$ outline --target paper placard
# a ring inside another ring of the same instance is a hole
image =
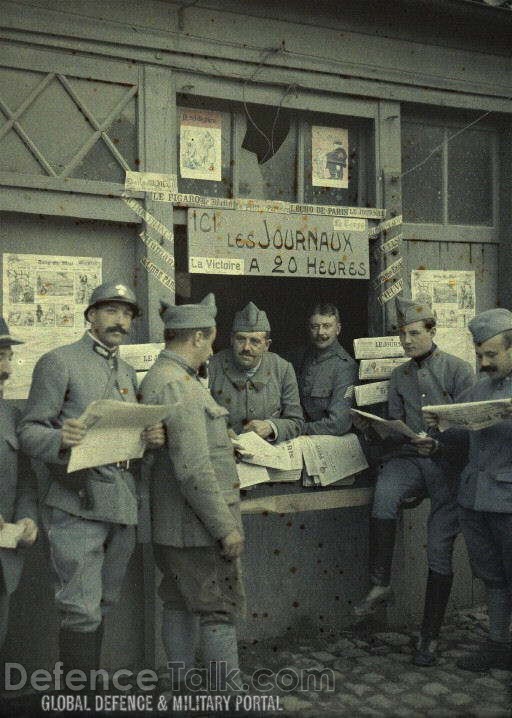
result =
[[[245,263],[243,259],[239,259],[212,257],[205,257],[189,256],[189,273],[217,274],[232,275],[244,275]]]
[[[137,371],[147,371],[152,365],[160,352],[165,347],[165,343],[144,343],[142,344],[128,344],[119,346],[120,357],[129,364]]]
[[[379,249],[380,249],[381,253],[386,254],[399,249],[404,235],[400,233],[380,245]]]
[[[384,337],[371,337],[357,338],[353,340],[354,352],[355,359],[362,359],[396,357],[404,356],[404,350],[401,344],[398,336],[386,336]]]
[[[379,273],[374,281],[374,287],[384,283],[398,274],[403,264],[403,256],[398,259],[381,272]]]
[[[367,231],[367,225],[368,223],[366,219],[358,218],[335,218],[333,221],[333,228],[337,230],[364,232]]]
[[[123,200],[127,206],[153,229],[159,234],[169,241],[174,241],[174,235],[172,231],[168,229],[150,213],[136,200],[132,198],[122,197]]]
[[[401,277],[397,282],[393,284],[390,288],[383,292],[378,299],[379,303],[382,305],[389,301],[403,290],[404,283]]]
[[[175,290],[175,280],[158,267],[151,261],[144,256],[140,261],[149,273],[156,277],[166,288],[174,292]]]
[[[379,382],[374,382],[362,385],[355,386],[355,398],[357,406],[362,406],[376,404],[386,402],[388,398],[389,381],[383,381]]]
[[[326,217],[305,215],[301,216],[275,213],[266,214],[236,210],[188,209],[188,240],[189,258],[205,257],[223,261],[243,260],[245,276],[294,277],[364,279],[369,278],[369,250],[366,232],[334,230],[331,221]],[[194,263],[189,263],[189,271],[199,273],[217,273],[212,263],[201,267]]]
[[[139,192],[168,191],[173,192],[177,192],[177,178],[176,174],[165,174],[146,172],[126,171],[125,186],[125,191]]]
[[[394,369],[410,359],[406,357],[395,357],[393,358],[371,359],[362,359],[359,365],[359,380],[367,380],[388,379]]]

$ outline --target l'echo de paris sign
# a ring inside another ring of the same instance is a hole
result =
[[[344,218],[310,215],[295,215],[266,212],[249,212],[236,210],[188,209],[188,252],[190,273],[259,276],[364,279],[369,279],[369,245],[366,219]]]

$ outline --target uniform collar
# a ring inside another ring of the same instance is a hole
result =
[[[317,362],[321,362],[334,356],[337,356],[345,360],[347,359],[347,353],[340,344],[337,338],[334,342],[325,349],[318,350],[315,346],[310,346],[307,353],[314,358]]]
[[[189,374],[194,377],[198,378],[198,374],[197,370],[190,366],[186,360],[179,354],[169,349],[164,349],[161,351],[159,356],[165,358],[170,359],[176,363],[181,367]]]
[[[268,352],[264,353],[259,364],[250,375],[244,370],[239,368],[234,359],[232,350],[230,348],[224,358],[223,363],[224,373],[236,389],[240,391],[244,390],[247,384],[250,384],[256,391],[260,391],[268,382],[270,377],[270,372],[265,372],[265,368],[268,361]]]
[[[421,366],[424,362],[434,355],[437,349],[437,345],[433,342],[430,350],[424,354],[418,357],[415,357],[411,359],[417,366]]]
[[[87,330],[86,334],[90,339],[92,343],[92,347],[95,352],[107,360],[119,356],[119,347],[112,349],[108,347],[88,331]]]

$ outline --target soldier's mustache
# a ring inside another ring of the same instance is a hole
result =
[[[485,373],[491,373],[495,371],[495,368],[493,367],[482,367],[481,369],[480,367],[480,372]]]
[[[112,333],[117,332],[121,333],[125,335],[127,334],[127,332],[124,328],[119,325],[117,325],[113,327],[109,327],[106,331]]]
[[[6,381],[9,378],[10,374],[6,372],[1,372],[0,375],[0,382]]]

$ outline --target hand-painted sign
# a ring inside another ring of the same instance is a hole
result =
[[[233,210],[188,209],[188,239],[189,273],[229,273],[253,276],[293,276],[323,278],[369,279],[369,254],[367,231],[334,230],[332,218],[322,216],[296,215],[273,213],[258,213]]]

